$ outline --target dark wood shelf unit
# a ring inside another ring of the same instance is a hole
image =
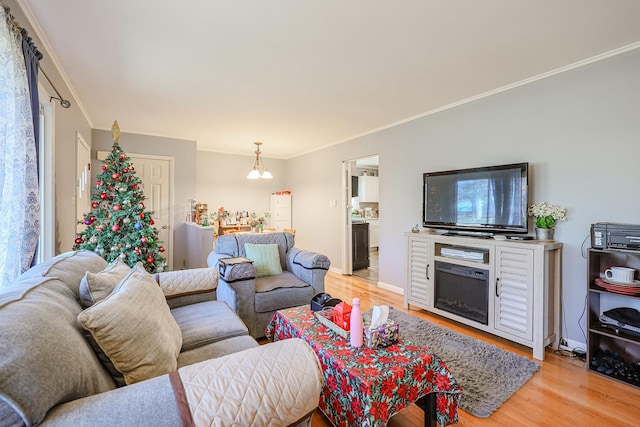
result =
[[[592,373],[624,383],[636,388],[640,388],[640,381],[630,380],[601,372],[591,363],[594,357],[606,351],[612,353],[617,352],[627,364],[640,364],[640,336],[620,330],[602,326],[599,321],[599,317],[602,311],[603,300],[612,296],[629,301],[627,306],[638,307],[640,299],[640,295],[627,295],[609,291],[595,284],[595,280],[607,269],[614,266],[625,266],[640,270],[640,252],[597,249],[589,249],[587,267],[588,271],[587,282],[588,299],[587,338],[587,369]]]

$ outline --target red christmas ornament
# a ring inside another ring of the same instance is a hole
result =
[[[116,211],[117,211],[121,210],[121,206],[116,204],[116,205],[113,206],[113,210]]]
[[[101,193],[100,196],[100,198],[104,200],[105,199],[107,198],[107,194],[105,193]]]
[[[141,252],[137,247],[135,250],[134,248],[134,253],[136,253],[138,255],[142,254],[141,253]]]
[[[149,257],[148,259],[147,257],[147,263],[152,264],[154,262],[154,258],[153,257]]]
[[[147,243],[148,239],[147,238],[143,236],[144,237],[140,237],[142,238],[140,239],[142,243]]]
[[[112,176],[112,177],[114,180],[118,180],[120,176],[119,173],[114,173]]]
[[[144,203],[142,202],[140,202],[140,205],[143,210],[145,207]]]
[[[160,246],[159,249],[160,252],[165,252],[165,250],[166,250],[164,246]]]
[[[102,232],[103,230],[103,228],[102,227],[98,227],[96,228],[98,232],[99,231]]]
[[[106,165],[102,165],[102,170],[104,171],[108,170],[107,169]]]
[[[112,231],[117,232],[120,228],[121,227],[117,224],[116,224],[111,227]]]
[[[100,205],[99,204],[98,202],[92,202],[92,206],[91,204],[92,208],[96,209],[94,208],[96,208]]]
[[[144,214],[143,213],[139,213],[138,216],[142,219],[144,219]]]
[[[131,182],[130,181],[130,179],[128,178],[124,181],[127,183]]]
[[[151,226],[152,225],[156,224],[155,223],[155,222],[152,218],[150,221]]]
[[[76,238],[75,241],[76,244],[80,244],[84,241],[80,238]]]
[[[126,157],[124,156],[126,155],[122,154],[119,156],[120,160],[122,160]]]
[[[96,219],[95,216],[90,216],[91,223],[92,221],[93,223]]]

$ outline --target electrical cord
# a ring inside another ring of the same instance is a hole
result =
[[[584,239],[581,245],[581,253],[582,257],[586,259],[587,257],[587,249],[589,249],[585,247],[585,243],[586,243],[589,238],[590,240],[590,234],[587,234],[587,235]]]

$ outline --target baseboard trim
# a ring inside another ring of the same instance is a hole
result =
[[[388,290],[389,291],[397,294],[404,295],[404,289],[400,287],[382,282],[378,282],[377,285],[380,289]]]

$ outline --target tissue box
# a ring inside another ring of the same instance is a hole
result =
[[[384,325],[376,329],[372,330],[365,324],[365,336],[364,343],[368,348],[379,347],[385,347],[398,341],[399,333],[399,324],[395,322],[391,321]]]
[[[350,329],[350,321],[352,306],[344,302],[337,304],[334,308],[333,314],[334,314],[333,322],[341,328],[347,331],[351,330]]]

